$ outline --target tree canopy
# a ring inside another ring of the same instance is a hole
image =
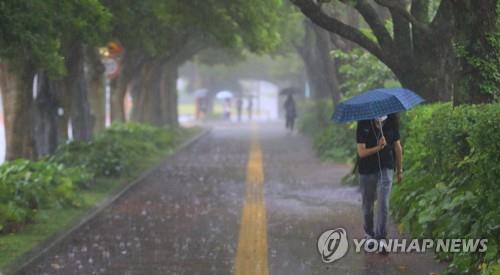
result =
[[[494,57],[488,56],[492,51],[476,50],[480,48],[492,48],[487,39],[496,29],[498,15],[497,8],[498,4],[496,0],[462,1],[440,0],[442,1],[420,0],[405,1],[383,0],[370,1],[366,0],[327,0],[323,1],[307,0],[291,0],[301,11],[316,24],[325,29],[355,43],[364,48],[388,66],[398,78],[403,85],[423,95],[428,101],[449,100],[453,97],[455,102],[482,102],[491,100],[491,94],[484,93],[480,86],[487,84],[480,73],[469,74],[474,68],[473,64],[457,52],[457,45],[472,53],[477,58],[498,60],[499,52],[493,52]],[[340,19],[339,15],[349,10],[355,10],[362,18],[373,34],[375,40],[355,26],[348,24]],[[380,10],[389,12],[392,29],[386,28],[386,22]],[[467,84],[453,85],[463,77],[472,78]]]
[[[102,34],[106,32],[111,15],[98,0],[84,0],[80,1],[58,0],[37,1],[24,0],[0,1],[0,58],[14,66],[21,66],[25,61],[39,69],[45,70],[52,74],[60,75],[64,73],[64,54],[61,49],[66,38],[71,35],[80,37],[84,42],[94,45],[104,42]]]

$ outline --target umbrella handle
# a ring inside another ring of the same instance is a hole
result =
[[[385,139],[384,135],[382,122],[377,121],[377,123],[379,123],[380,128],[379,128],[381,133],[381,137],[380,138],[384,137]]]

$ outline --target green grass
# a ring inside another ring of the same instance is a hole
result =
[[[179,115],[195,115],[195,105],[193,104],[179,104],[178,109]],[[216,114],[223,114],[223,107],[221,103],[217,102],[216,102],[213,107],[213,113]]]
[[[97,178],[91,188],[79,192],[83,202],[81,208],[46,209],[40,210],[32,224],[26,225],[21,231],[4,235],[0,235],[0,270],[14,263],[17,258],[30,250],[43,241],[57,233],[68,229],[79,221],[91,209],[110,195],[125,187],[129,182],[139,176],[148,169],[160,163],[166,156],[170,155],[173,151],[172,149],[167,149],[145,158],[138,162],[134,170],[121,177],[113,178]],[[178,145],[201,131],[197,128],[190,128],[183,131],[176,143]]]
[[[195,104],[180,104],[179,103],[178,108],[179,115],[194,115],[195,113]]]

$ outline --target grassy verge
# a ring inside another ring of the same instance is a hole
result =
[[[76,208],[70,207],[51,209],[40,209],[35,216],[33,222],[25,226],[18,232],[2,235],[0,235],[0,270],[12,264],[18,257],[31,250],[39,244],[53,235],[68,229],[82,218],[94,207],[100,203],[109,196],[124,188],[129,182],[139,176],[148,169],[158,164],[168,156],[172,154],[181,143],[198,134],[201,130],[197,128],[190,128],[182,131],[175,142],[175,147],[158,151],[142,159],[126,174],[116,177],[97,177],[91,189],[82,189],[79,193],[82,203],[81,207]]]

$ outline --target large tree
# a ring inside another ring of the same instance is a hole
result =
[[[316,24],[325,29],[357,44],[365,49],[375,56],[390,68],[404,86],[416,91],[429,101],[450,100],[452,96],[456,102],[481,102],[490,100],[491,96],[481,91],[478,86],[481,80],[477,78],[469,82],[468,91],[464,94],[462,87],[454,87],[461,83],[458,78],[464,75],[467,67],[467,61],[457,59],[457,52],[453,42],[465,43],[465,47],[471,49],[470,45],[485,40],[489,33],[495,30],[495,21],[498,16],[496,9],[496,0],[464,0],[460,1],[444,0],[439,1],[429,0],[415,0],[409,1],[401,0],[341,0],[337,1],[331,0],[322,1],[310,0],[291,0],[302,12]],[[334,14],[339,14],[338,9],[348,10],[355,9],[361,16],[373,34],[374,38],[365,32],[342,21]],[[387,23],[382,18],[376,8],[386,8],[390,13],[392,28],[387,28]],[[332,2],[341,2],[343,6],[332,6]],[[473,31],[463,24],[469,24],[476,27]],[[485,56],[484,52],[476,51],[473,53]],[[432,6],[437,3],[437,9],[433,13]]]
[[[72,71],[65,65],[65,57],[66,53],[63,48],[70,33],[79,36],[82,42],[88,42],[95,41],[101,27],[97,23],[104,22],[108,15],[98,0],[68,1],[55,0],[39,1],[20,0],[10,1],[1,1],[0,18],[0,58],[2,62],[1,75],[1,84],[5,116],[6,140],[6,159],[10,160],[22,157],[27,158],[34,158],[37,154],[34,132],[34,110],[40,111],[47,110],[47,104],[50,104],[51,100],[33,100],[39,96],[43,97],[50,95],[43,87],[34,98],[33,91],[34,75],[39,74],[39,84],[47,83],[47,77],[51,79],[59,78]],[[35,104],[41,103],[41,107],[34,109]]]

